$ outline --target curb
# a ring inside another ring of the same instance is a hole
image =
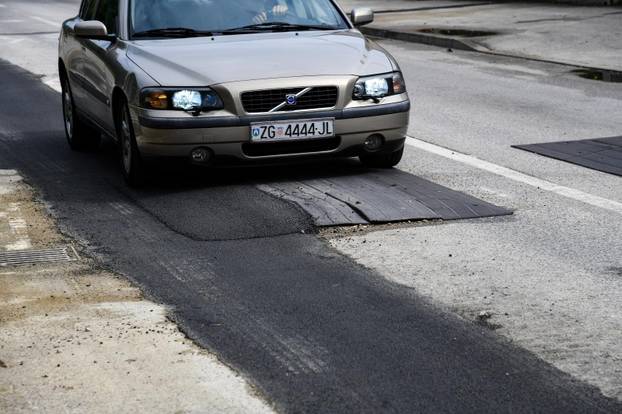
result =
[[[384,29],[369,27],[362,27],[360,29],[363,34],[371,36],[398,40],[416,43],[426,44],[439,47],[476,52],[483,52],[461,40],[455,38],[430,35],[419,33],[402,32]]]
[[[380,14],[399,13],[420,11],[437,10],[448,9],[463,8],[490,5],[494,2],[487,0],[473,3],[460,4],[456,5],[430,6],[417,7],[397,9],[373,9],[375,14]]]
[[[506,57],[531,61],[558,65],[573,68],[604,72],[613,75],[617,78],[622,77],[622,71],[605,68],[596,67],[544,59],[535,57],[498,52],[488,49],[483,46],[473,44],[465,40],[449,37],[419,33],[404,32],[372,27],[362,27],[358,29],[365,35],[380,38],[399,40],[414,43],[424,44],[449,49],[460,50],[501,57]]]

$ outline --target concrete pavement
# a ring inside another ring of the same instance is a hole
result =
[[[360,5],[383,11],[377,15],[374,23],[362,29],[368,33],[377,36],[395,38],[446,47],[556,62],[571,65],[622,71],[622,7],[587,7],[534,3],[506,3],[469,5],[462,2],[432,1],[373,1],[341,0],[341,4],[346,10]]]
[[[584,139],[620,135],[620,122],[613,114],[622,112],[622,85],[580,79],[560,66],[488,56],[459,51],[450,54],[438,48],[390,40],[381,42],[399,61],[414,101],[409,135],[432,145],[424,146],[413,140],[401,169],[515,210],[513,218],[501,221],[484,220],[435,226],[427,224],[364,229],[335,237],[331,243],[340,250],[398,283],[410,287],[477,324],[481,312],[488,312],[484,322],[500,334],[520,344],[562,370],[598,386],[607,394],[622,399],[622,311],[619,300],[622,290],[620,251],[622,247],[622,189],[619,177],[512,149],[512,144]],[[615,210],[587,203],[601,199],[610,201]]]

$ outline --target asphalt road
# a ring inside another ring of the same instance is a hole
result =
[[[283,412],[613,412],[622,410],[618,402],[604,398],[596,389],[572,378],[486,329],[458,318],[412,290],[386,280],[379,274],[340,254],[315,234],[311,219],[295,206],[275,198],[248,183],[285,179],[296,167],[231,170],[210,173],[173,169],[160,172],[160,183],[139,191],[129,190],[120,179],[113,147],[105,146],[98,152],[72,153],[64,143],[58,94],[21,69],[3,62],[0,66],[0,82],[6,87],[0,98],[0,168],[17,169],[42,193],[65,231],[83,241],[106,266],[129,277],[154,299],[171,307],[171,315],[190,337],[250,378],[266,399]],[[455,110],[442,113],[417,106],[413,127],[418,136],[499,163],[508,163],[508,130],[516,125],[489,123],[500,135],[496,138],[473,127],[465,137],[464,121],[471,125],[486,114],[472,114],[457,102],[442,102],[460,81],[421,86],[431,109],[434,105]],[[533,161],[533,155],[510,156],[511,167],[614,199],[618,190],[594,182],[589,172],[578,179],[564,173],[568,167]],[[475,175],[446,178],[454,167],[450,165],[442,172],[428,172],[428,178],[487,197]],[[415,69],[426,70],[423,62],[413,62],[411,51],[401,44],[388,44],[404,62],[411,85],[419,85]],[[484,91],[474,97],[503,107],[509,105],[508,97]],[[454,77],[458,66],[439,54],[434,64]],[[480,64],[499,78],[500,85],[506,82],[498,67],[484,60]],[[433,161],[418,150],[410,152],[404,164],[410,171],[417,156]],[[504,69],[527,77],[542,69],[508,67]],[[325,170],[323,163],[306,166],[308,175]],[[586,120],[575,133],[596,133]],[[611,120],[603,120],[600,133],[616,129]],[[581,208],[556,199],[567,209]],[[413,95],[416,105],[420,99],[415,89]],[[588,94],[596,91],[585,85]]]
[[[0,132],[0,166],[19,170],[43,195],[68,232],[89,243],[107,266],[130,277],[155,299],[172,307],[172,316],[190,336],[248,376],[283,412],[497,412],[502,411],[583,412],[613,409],[614,403],[598,397],[591,388],[578,384],[527,353],[499,341],[491,333],[439,311],[412,292],[393,285],[336,252],[310,232],[309,218],[295,207],[252,188],[243,170],[223,179],[192,177],[173,171],[161,177],[166,183],[141,191],[128,190],[118,176],[114,149],[76,155],[65,146],[59,109],[55,104],[60,97],[33,77],[5,63],[0,70],[1,82],[8,86],[0,101],[0,125],[6,126]],[[211,241],[209,230],[194,239],[174,231],[188,219],[204,226],[226,220],[232,234],[244,227],[243,239]],[[178,210],[183,207],[203,214],[168,215],[165,222],[155,214],[159,209]],[[156,207],[143,208],[156,197]],[[240,214],[229,214],[232,204]],[[287,175],[286,168],[272,173]],[[177,184],[185,177],[187,185]],[[206,195],[212,202],[205,205]]]

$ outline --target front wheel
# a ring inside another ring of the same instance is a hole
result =
[[[63,118],[67,142],[72,150],[82,150],[91,147],[96,147],[99,142],[100,137],[100,133],[83,122],[77,115],[76,108],[72,93],[71,88],[66,76],[61,78]]]
[[[132,124],[131,117],[127,103],[124,101],[119,110],[119,115],[117,118],[117,133],[119,144],[120,161],[124,178],[129,185],[135,187],[142,186],[145,182],[146,174],[144,162],[141,157],[137,146]]]
[[[403,156],[404,148],[390,153],[382,154],[368,154],[360,155],[360,160],[362,164],[366,167],[377,168],[391,168],[399,164]]]

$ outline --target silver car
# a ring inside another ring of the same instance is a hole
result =
[[[130,185],[138,185],[146,178],[148,161],[164,157],[185,158],[194,163],[209,165],[234,160],[261,162],[308,157],[358,157],[367,166],[389,168],[400,162],[409,119],[410,102],[398,63],[384,50],[355,29],[374,20],[370,9],[354,9],[349,17],[331,0],[83,0],[79,15],[63,23],[59,47],[59,73],[61,77],[64,121],[68,142],[73,149],[85,148],[104,132],[118,142],[123,174]]]

